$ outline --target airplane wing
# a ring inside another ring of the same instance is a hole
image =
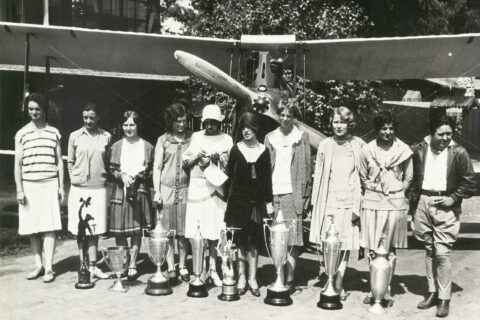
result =
[[[381,38],[367,38],[349,39],[304,41],[300,47],[306,51],[306,62],[305,67],[307,79],[316,80],[363,80],[386,79],[414,79],[460,77],[480,77],[480,33],[471,34],[409,37]]]
[[[46,57],[50,56],[51,73],[66,73],[80,75],[91,75],[127,78],[167,80],[183,80],[188,74],[187,70],[176,62],[173,55],[174,51],[179,49],[194,53],[204,59],[215,62],[218,67],[228,71],[230,66],[230,55],[237,41],[218,39],[112,31],[65,27],[47,26],[1,22],[0,27],[0,69],[23,71],[25,60],[25,44],[26,34],[30,34],[30,63],[32,70],[42,72],[45,65]]]
[[[30,34],[30,63],[33,71],[42,71],[46,55],[51,57],[51,72],[144,79],[173,80],[181,80],[189,73],[175,61],[173,54],[175,50],[186,51],[212,63],[225,72],[229,73],[231,61],[237,61],[240,48],[269,50],[298,49],[299,66],[303,66],[303,52],[305,52],[305,67],[307,78],[315,80],[413,79],[480,76],[480,33],[472,34],[392,38],[362,38],[331,40],[297,41],[293,38],[287,41],[277,41],[274,37],[264,36],[262,41],[254,43],[240,40],[207,38],[110,31],[67,27],[47,26],[0,22],[0,70],[23,70],[26,34]]]

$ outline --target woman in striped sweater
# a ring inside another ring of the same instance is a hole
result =
[[[30,235],[31,244],[36,268],[26,276],[30,281],[43,275],[43,282],[54,282],[54,274],[52,270],[52,264],[55,246],[55,230],[61,230],[60,203],[64,197],[63,174],[63,164],[61,156],[60,137],[59,131],[45,122],[47,103],[41,94],[35,93],[28,96],[25,101],[31,121],[17,132],[15,139],[15,180],[17,191],[17,200],[19,204],[19,235]]]

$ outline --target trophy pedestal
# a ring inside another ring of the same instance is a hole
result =
[[[170,286],[168,280],[163,281],[159,282],[153,281],[150,278],[147,283],[147,287],[144,292],[148,295],[157,296],[168,295],[173,293],[173,291]]]
[[[317,307],[328,310],[338,310],[343,308],[343,306],[340,300],[340,295],[326,295],[322,293],[320,295],[320,300],[317,304]]]
[[[290,296],[290,293],[287,287],[285,290],[277,291],[271,290],[269,287],[267,290],[267,295],[265,299],[264,298],[264,303],[275,306],[287,306],[292,304],[293,302]]]
[[[197,276],[193,281],[189,283],[189,289],[187,293],[187,296],[197,298],[203,298],[208,296],[208,294],[205,283],[201,281],[199,277]]]
[[[109,287],[110,292],[111,291],[120,292],[127,292],[129,289],[129,287],[123,285],[120,279],[118,279],[113,285]]]
[[[96,285],[90,281],[90,272],[87,270],[80,270],[78,273],[78,281],[75,285],[75,288],[78,289],[90,289],[94,287]]]
[[[223,301],[236,301],[240,299],[237,288],[236,284],[227,284],[223,283],[222,289],[222,293],[217,298]]]
[[[374,314],[379,314],[377,315],[386,314],[387,312],[387,310],[382,306],[380,302],[375,302],[369,309],[368,307],[368,311]]]

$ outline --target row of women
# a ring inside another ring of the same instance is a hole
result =
[[[68,147],[68,170],[71,182],[68,204],[69,208],[68,229],[76,235],[79,219],[78,212],[83,199],[92,198],[88,212],[93,218],[94,235],[87,236],[89,266],[93,277],[104,278],[108,276],[96,267],[98,235],[107,234],[114,236],[118,245],[128,246],[127,238],[131,238],[132,257],[128,270],[128,278],[137,278],[137,255],[141,246],[141,231],[159,222],[166,230],[175,230],[179,253],[179,275],[184,282],[190,279],[185,263],[187,255],[187,240],[199,232],[209,243],[208,273],[203,274],[219,287],[221,281],[216,269],[216,246],[221,230],[230,227],[238,228],[233,239],[238,248],[238,291],[244,295],[248,289],[255,296],[261,296],[256,279],[258,251],[263,242],[262,219],[269,218],[297,221],[289,236],[290,249],[286,265],[285,279],[288,286],[294,291],[294,272],[299,250],[303,243],[303,214],[307,199],[311,198],[313,213],[309,240],[318,244],[334,221],[345,254],[336,277],[336,286],[344,300],[347,296],[342,284],[347,265],[349,252],[363,246],[373,250],[382,245],[395,255],[395,249],[407,247],[407,201],[405,195],[413,175],[410,147],[395,137],[397,122],[389,112],[381,112],[373,121],[378,138],[367,144],[350,133],[355,121],[352,112],[344,107],[335,109],[331,119],[333,137],[326,139],[319,144],[312,186],[312,169],[309,137],[294,124],[297,110],[294,99],[281,100],[278,110],[280,126],[267,135],[263,144],[258,141],[259,123],[256,115],[248,112],[240,116],[239,125],[242,139],[234,145],[231,137],[221,131],[222,113],[217,105],[206,105],[202,117],[203,130],[192,134],[186,127],[186,112],[181,104],[173,104],[165,110],[166,133],[159,137],[155,148],[137,135],[141,126],[139,114],[129,110],[123,114],[123,138],[110,146],[111,135],[98,127],[99,113],[94,104],[88,104],[83,111],[84,126],[70,135]],[[55,242],[54,231],[61,229],[59,202],[64,198],[63,174],[59,131],[45,122],[46,103],[40,94],[32,94],[25,99],[31,122],[18,131],[15,138],[16,148],[15,174],[19,207],[19,234],[30,234],[35,268],[26,278],[33,279],[43,276],[45,282],[54,281],[52,265]],[[169,278],[178,278],[172,249],[167,259]],[[224,172],[229,178],[226,183],[219,185],[212,182],[215,170]],[[106,184],[108,174],[116,181],[108,207]],[[153,177],[154,195],[152,200],[148,181]],[[136,192],[132,195],[129,191],[133,186]]]

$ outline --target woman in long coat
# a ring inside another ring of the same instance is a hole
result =
[[[277,110],[280,122],[280,127],[268,134],[265,139],[265,145],[269,151],[272,165],[272,185],[274,200],[273,200],[276,218],[296,221],[289,237],[289,253],[287,259],[286,268],[287,272],[286,279],[287,286],[293,291],[295,286],[293,286],[295,267],[299,252],[299,247],[303,246],[303,211],[306,199],[310,196],[311,188],[309,185],[312,179],[312,174],[310,144],[308,134],[299,130],[293,121],[294,117],[299,117],[299,112],[295,105],[296,99],[282,99]],[[282,217],[277,216],[281,210]]]
[[[324,140],[319,144],[312,188],[312,199],[313,211],[309,238],[311,242],[321,244],[332,223],[335,225],[342,243],[341,247],[343,259],[336,277],[335,287],[341,292],[342,301],[346,299],[347,295],[343,288],[343,279],[347,266],[350,250],[359,249],[360,243],[359,228],[361,200],[362,196],[361,183],[359,174],[361,149],[364,144],[363,140],[350,134],[354,124],[354,118],[352,112],[347,107],[340,107],[333,110],[332,125],[334,136]]]

